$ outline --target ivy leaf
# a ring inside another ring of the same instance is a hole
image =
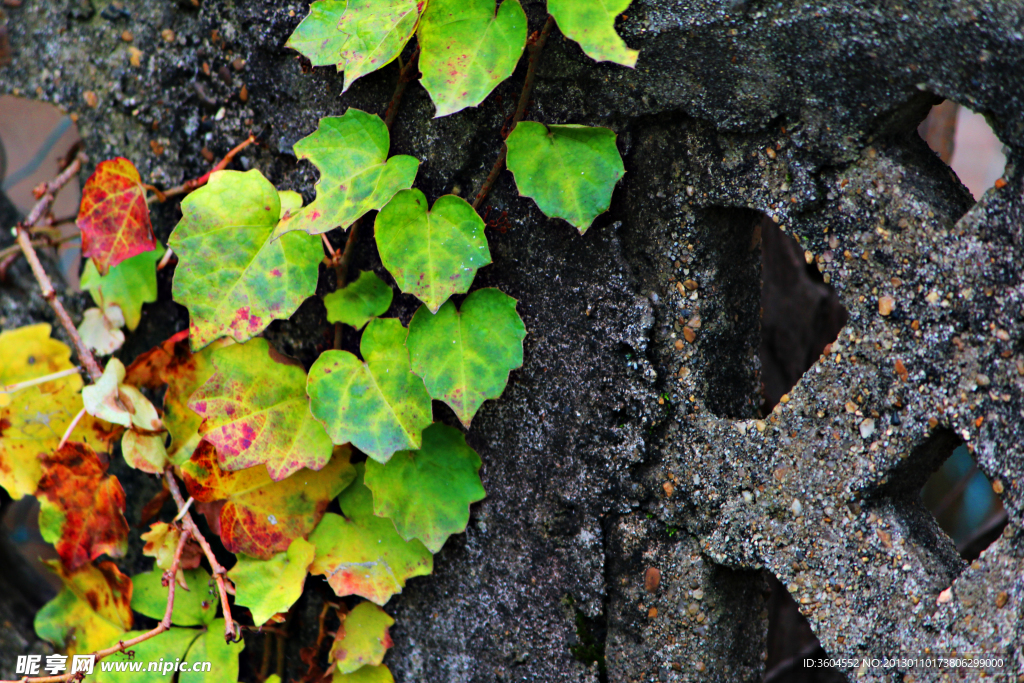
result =
[[[383,665],[377,666],[365,666],[352,673],[346,674],[335,671],[332,679],[332,683],[394,683],[393,677],[387,666]]]
[[[516,311],[516,300],[493,288],[484,288],[471,293],[464,301],[460,311],[456,311],[455,304],[450,300],[433,316],[426,307],[419,308],[410,323],[408,343],[413,371],[421,377],[431,396],[448,404],[467,428],[476,412],[485,400],[499,398],[504,390],[511,370],[521,367],[523,362],[523,341],[526,335],[525,326]]]
[[[103,309],[95,308],[89,308],[83,314],[83,320],[77,329],[79,334],[86,346],[99,355],[104,356],[111,354],[122,346],[125,340],[125,336],[121,329],[126,324],[119,305],[114,304]]]
[[[225,624],[224,619],[217,619],[196,639],[188,650],[186,658],[193,666],[198,662],[210,663],[210,671],[181,671],[178,675],[178,683],[221,683],[238,680],[239,667],[238,659],[245,646],[244,640],[234,643],[224,642]]]
[[[358,278],[341,289],[324,296],[324,304],[327,310],[327,320],[332,323],[339,322],[353,326],[358,330],[364,327],[370,319],[384,314],[392,304],[393,290],[372,271],[365,271],[360,274]]]
[[[216,617],[219,604],[219,597],[210,575],[203,567],[191,569],[182,572],[189,590],[184,589],[179,585],[176,589],[171,622],[179,626],[198,626],[210,624]],[[164,571],[159,569],[135,575],[132,579],[134,589],[131,600],[132,609],[148,617],[158,620],[162,620],[166,611],[168,588],[162,584]]]
[[[126,680],[130,680],[134,683],[169,683],[174,673],[173,668],[165,674],[159,667],[156,671],[148,671],[148,663],[168,662],[173,665],[176,660],[186,659],[186,653],[199,634],[199,630],[173,627],[154,637],[132,646],[135,655],[130,656],[123,652],[113,655],[117,663],[130,661],[143,662],[142,670],[131,674],[130,679],[122,673],[108,672],[99,666],[95,667],[95,678],[89,677],[90,683],[122,683]],[[104,644],[105,648],[116,645],[119,640],[127,640],[145,633],[144,631],[131,631]],[[164,601],[166,604],[166,589],[164,589]],[[162,611],[159,618],[163,616]]]
[[[163,425],[155,408],[143,394],[135,387],[124,383],[127,371],[119,359],[111,357],[100,379],[95,383],[83,389],[82,396],[86,411],[97,418],[126,427],[134,427],[148,431],[163,431]]]
[[[616,32],[614,26],[615,18],[629,7],[631,0],[602,0],[598,3],[591,0],[548,0],[548,11],[556,20],[561,31],[565,36],[578,43],[585,53],[597,62],[609,61],[633,68],[639,55],[639,51],[630,49]]]
[[[309,538],[318,551],[309,572],[315,575],[324,575],[337,596],[358,595],[383,606],[395,593],[400,593],[409,578],[431,574],[433,566],[433,557],[419,540],[405,541],[397,533],[392,521],[373,515],[372,493],[362,482],[362,465],[356,465],[359,472],[355,482],[348,487],[339,498],[344,517],[328,512]]]
[[[162,433],[152,435],[142,434],[134,430],[126,430],[121,441],[122,455],[126,463],[133,468],[152,474],[161,474],[168,464],[167,451],[165,446],[166,434]]]
[[[224,500],[219,516],[221,541],[229,551],[269,560],[274,554],[286,550],[294,539],[307,536],[323,515],[329,502],[355,477],[355,471],[349,463],[350,452],[348,448],[337,449],[329,464],[318,472],[302,469],[280,482],[273,481],[263,465],[236,472],[225,472],[218,466],[215,448],[208,441],[202,441],[190,459],[182,468],[189,493],[201,504]]]
[[[518,0],[504,0],[495,14],[495,0],[430,0],[421,18],[418,35],[421,50],[420,63],[423,85],[430,95],[436,107],[435,117],[445,116],[481,103],[495,87],[511,75],[526,44],[527,32],[527,18]]]
[[[291,231],[302,230],[313,236],[338,227],[347,228],[369,210],[380,210],[399,190],[411,187],[420,164],[416,158],[404,154],[387,158],[391,136],[381,118],[351,107],[342,117],[322,117],[315,132],[294,145],[297,158],[310,160],[321,173],[316,186],[317,196],[309,205],[286,217],[276,229],[275,238]]]
[[[467,445],[461,431],[436,422],[423,432],[423,444],[420,450],[399,452],[385,465],[367,460],[364,484],[373,492],[373,511],[375,515],[390,518],[401,536],[407,540],[418,539],[433,553],[438,553],[450,535],[464,531],[469,519],[469,505],[486,497],[478,472],[482,464],[478,454]]]
[[[228,576],[235,585],[236,603],[250,608],[255,626],[261,626],[278,613],[288,611],[301,595],[307,571],[315,556],[315,546],[301,538],[295,538],[285,552],[276,554],[267,561],[239,555],[237,564],[228,572]]]
[[[584,234],[597,216],[609,208],[615,184],[626,173],[615,142],[616,134],[608,128],[573,125],[548,125],[522,120],[506,140],[508,150],[507,163],[515,178],[520,194],[534,199],[541,210],[549,217],[565,219]]]
[[[106,473],[107,467],[87,445],[70,442],[42,461],[43,473],[36,495],[40,501],[39,527],[44,540],[54,544],[63,564],[72,571],[105,553],[115,557],[123,556],[127,547],[128,525],[124,517],[125,505],[124,492],[118,479]]]
[[[332,442],[322,425],[312,417],[306,392],[306,373],[298,363],[279,354],[265,339],[257,338],[243,344],[232,345],[214,352],[211,358],[216,373],[192,395],[188,407],[204,419],[199,434],[215,446],[222,469],[233,471],[264,464],[272,479],[278,482],[304,467],[314,470],[322,469],[331,458]]]
[[[426,0],[349,0],[347,8],[345,0],[320,0],[310,5],[310,13],[299,25],[286,44],[306,56],[315,67],[336,64],[339,71],[344,71],[344,93],[360,77],[385,66],[396,58],[415,31],[420,12]]]
[[[125,260],[142,253],[156,249],[157,243],[152,229],[147,202],[139,173],[128,159],[119,157],[99,163],[82,190],[82,198],[76,223],[82,234],[82,255],[92,257],[99,274],[106,275],[110,269]]]
[[[288,318],[315,289],[323,253],[319,239],[297,233],[272,241],[271,237],[280,216],[281,203],[277,190],[255,169],[247,172],[223,171],[212,174],[207,185],[188,195],[182,202],[183,217],[170,236],[169,245],[180,255],[172,286],[174,299],[189,309],[192,348],[198,350],[220,337],[229,336],[240,342],[259,334],[272,320]]]
[[[34,621],[36,633],[70,655],[93,652],[114,642],[132,627],[132,614],[130,604],[132,593],[132,580],[120,572],[112,562],[107,561],[96,564],[86,564],[74,571],[68,571],[57,561],[46,562],[60,577],[64,585],[59,594],[39,610]]]
[[[152,523],[149,531],[141,534],[140,538],[145,542],[143,549],[143,555],[156,558],[155,566],[165,571],[171,569],[182,531],[176,526],[162,522]],[[202,555],[202,551],[191,537],[186,543],[179,561],[178,575],[184,580],[183,570],[194,569],[199,566]]]
[[[201,438],[198,432],[203,419],[187,406],[190,396],[214,374],[214,367],[210,359],[214,352],[233,343],[230,339],[223,338],[195,353],[191,352],[187,329],[168,339],[160,345],[142,354],[128,367],[125,382],[131,385],[155,389],[168,385],[164,397],[164,409],[163,422],[171,437],[171,442],[167,449],[169,461],[179,466],[190,458]]]
[[[428,213],[426,197],[419,189],[401,191],[378,213],[375,223],[375,237],[382,262],[403,292],[414,294],[434,312],[453,294],[467,292],[478,269],[492,263],[484,231],[485,226],[479,215],[465,200],[453,195],[446,195],[439,198]]]
[[[90,291],[93,300],[100,308],[115,304],[122,310],[125,323],[130,331],[134,331],[140,323],[142,304],[156,302],[158,294],[157,289],[156,266],[166,250],[158,242],[155,249],[132,257],[111,268],[105,276],[101,275],[92,259],[87,260],[81,278],[80,285],[83,290]]]
[[[431,401],[421,379],[410,371],[408,351],[405,347],[406,330],[397,319],[375,319],[368,324],[361,340],[361,350],[365,363],[349,352],[330,350],[323,353],[310,369],[307,387],[312,413],[326,428],[335,444],[351,443],[372,458],[385,463],[395,451],[407,448],[419,448],[422,430],[432,422]]]
[[[388,630],[396,621],[373,602],[361,602],[346,615],[339,628],[330,652],[330,659],[335,662],[335,670],[341,673],[352,673],[364,666],[376,666],[381,664],[387,650],[394,645]]]

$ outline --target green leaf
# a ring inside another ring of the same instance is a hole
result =
[[[339,498],[344,517],[331,513],[326,514],[309,538],[318,550],[310,570],[310,574],[325,575],[329,584],[338,596],[359,595],[382,606],[395,594],[400,593],[409,577],[429,575],[433,567],[433,556],[419,540],[406,541],[401,538],[391,521],[374,515],[371,491],[362,483],[363,465],[356,466],[359,473],[355,482],[346,489]]]
[[[365,271],[359,275],[358,279],[341,289],[331,293],[324,297],[328,321],[334,323],[340,322],[361,329],[371,319],[384,314],[390,306],[393,296],[393,290],[371,271]]]
[[[556,20],[561,31],[565,36],[578,43],[585,53],[597,62],[610,61],[629,67],[634,67],[640,51],[630,49],[616,32],[614,26],[615,18],[629,7],[631,0],[547,0],[548,11]]]
[[[478,472],[481,466],[480,457],[466,443],[464,435],[458,430],[436,422],[423,432],[423,444],[420,450],[399,452],[385,465],[367,460],[365,474],[365,485],[373,492],[373,511],[375,515],[391,518],[401,536],[406,540],[419,539],[433,553],[438,553],[450,535],[464,531],[469,519],[469,505],[486,497]]]
[[[419,189],[401,191],[378,213],[375,223],[375,237],[382,262],[403,292],[414,294],[434,312],[453,294],[467,292],[478,269],[491,263],[483,222],[476,212],[465,200],[453,195],[446,195],[439,198],[428,213],[426,197]]]
[[[205,632],[196,639],[188,650],[186,658],[192,668],[198,663],[210,663],[209,671],[182,670],[178,677],[178,683],[221,683],[237,681],[239,672],[238,658],[245,646],[244,640],[234,643],[225,642],[225,622],[221,618],[211,623]]]
[[[524,121],[519,123],[507,139],[508,152],[507,161],[509,170],[513,172],[520,194],[534,199],[542,211],[550,217],[566,219],[584,234],[598,215],[609,208],[615,184],[626,173],[615,142],[615,133],[608,128],[573,125],[550,125]]]
[[[74,571],[67,571],[58,561],[48,561],[47,565],[59,575],[64,585],[60,593],[37,612],[34,621],[35,630],[40,637],[47,640],[70,655],[93,652],[114,642],[132,627],[132,612],[129,604],[132,593],[132,581],[111,562],[89,563]]]
[[[101,308],[114,304],[120,306],[127,328],[133,332],[140,323],[142,304],[156,302],[157,296],[156,266],[166,250],[158,242],[156,249],[139,254],[119,263],[111,268],[106,276],[100,275],[92,259],[87,259],[80,282],[81,289],[89,291],[94,302]]]
[[[321,174],[316,186],[317,195],[313,202],[282,220],[275,232],[275,238],[291,231],[302,230],[312,235],[323,233],[340,226],[345,229],[370,210],[379,210],[400,190],[411,187],[420,162],[412,156],[400,155],[387,158],[390,142],[388,128],[379,117],[351,107],[342,117],[323,117],[314,133],[296,143],[294,149],[298,158],[311,160]]]
[[[261,560],[243,555],[238,555],[238,563],[226,574],[236,586],[236,603],[248,607],[257,626],[261,626],[277,613],[287,612],[301,595],[307,571],[315,556],[315,547],[304,539],[298,538],[292,541],[286,552],[279,553],[268,560]]]
[[[435,117],[445,116],[481,103],[495,87],[511,75],[526,44],[527,32],[527,18],[518,0],[504,0],[495,14],[495,0],[430,0],[421,18],[418,35],[421,50],[420,61],[423,85],[430,95],[436,107]]]
[[[273,320],[288,318],[315,289],[323,253],[320,239],[298,233],[270,241],[280,214],[281,202],[277,191],[256,169],[246,172],[222,171],[212,174],[207,185],[188,195],[181,203],[183,216],[171,235],[169,243],[179,256],[173,284],[174,299],[189,308],[192,348],[198,350],[221,336],[230,336],[240,343],[258,334]]]
[[[302,53],[315,66],[336,64],[339,71],[344,71],[344,93],[357,78],[381,68],[396,58],[415,31],[420,11],[426,0],[350,0],[347,9],[344,0],[321,0],[310,5],[310,13],[298,26],[286,45]]]
[[[174,606],[172,614],[172,623],[181,626],[198,626],[211,623],[216,618],[219,600],[216,589],[212,584],[211,576],[205,569],[200,567],[182,571],[188,587],[186,591],[180,585],[176,588]],[[132,609],[150,618],[161,620],[166,610],[168,588],[162,585],[163,570],[155,569],[132,577],[133,589],[131,600]]]
[[[523,364],[523,341],[526,335],[525,326],[516,311],[516,300],[493,288],[486,288],[471,293],[462,304],[461,311],[456,311],[454,302],[448,301],[434,316],[424,306],[418,310],[411,321],[408,343],[413,371],[421,377],[431,396],[448,404],[467,428],[476,412],[485,400],[498,398],[504,390],[511,370]]]
[[[110,658],[115,670],[105,672],[99,664],[95,666],[95,678],[89,677],[88,680],[98,683],[123,683],[127,681],[142,683],[166,683],[172,680],[175,675],[175,665],[178,660],[193,661],[186,654],[202,632],[196,629],[172,628],[161,634],[132,646],[134,656],[119,652]],[[128,674],[128,668],[133,661],[143,663],[142,670]],[[133,631],[123,635],[120,639],[125,640],[141,635],[146,631]],[[163,662],[156,671],[147,670],[150,662],[156,663]],[[106,643],[106,648],[117,644],[118,639]],[[116,669],[119,664],[126,668],[123,672]],[[168,665],[167,671],[162,670],[164,665]]]
[[[366,361],[362,362],[349,352],[333,350],[325,351],[310,369],[307,387],[312,413],[326,428],[335,444],[351,443],[375,460],[386,462],[396,450],[420,448],[422,430],[432,422],[431,401],[421,379],[410,371],[408,352],[405,345],[406,330],[397,319],[375,319],[368,324],[361,340],[361,351]]]
[[[306,393],[306,373],[298,363],[277,353],[264,338],[255,338],[246,343],[228,346],[214,352],[211,357],[216,373],[192,395],[188,407],[204,419],[199,434],[216,446],[220,466],[228,472],[264,464],[273,480],[280,481],[304,467],[314,470],[322,469],[330,459],[333,445],[323,427],[310,413]]]
[[[387,613],[371,602],[361,602],[347,614],[338,630],[330,652],[330,659],[336,663],[336,670],[342,673],[352,673],[364,666],[376,666],[381,664],[388,648],[394,644],[387,630],[396,622]]]
[[[134,430],[126,430],[121,440],[122,456],[128,465],[138,470],[152,474],[161,474],[168,464],[167,451],[165,446],[166,434],[162,432],[155,435],[143,434]]]
[[[378,666],[365,666],[352,673],[348,674],[341,673],[335,670],[331,683],[395,683],[388,666],[382,665]]]

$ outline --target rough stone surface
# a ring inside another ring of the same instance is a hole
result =
[[[792,593],[830,655],[879,657],[926,652],[1000,653],[1015,673],[1024,672],[1021,617],[1024,606],[1024,465],[1020,416],[1024,415],[1021,152],[1024,141],[1024,7],[1017,1],[796,2],[636,0],[618,29],[642,54],[635,70],[594,63],[555,33],[546,50],[529,116],[535,120],[608,126],[616,130],[628,172],[609,210],[583,238],[518,195],[506,172],[487,202],[496,226],[487,231],[495,263],[478,274],[478,286],[498,286],[516,298],[527,328],[526,361],[501,400],[485,403],[467,437],[483,458],[487,500],[474,507],[470,528],[436,556],[434,576],[415,580],[388,607],[398,621],[388,662],[399,681],[757,681],[764,665],[764,567]],[[317,118],[354,107],[383,114],[397,75],[396,64],[360,80],[341,98],[342,78],[329,68],[303,73],[302,62],[282,45],[307,8],[298,2],[125,3],[122,14],[101,2],[26,2],[5,12],[13,60],[0,70],[0,89],[59,103],[75,113],[91,159],[127,155],[150,182],[167,186],[204,173],[203,147],[220,156],[252,129],[262,131],[265,146],[240,156],[240,168],[258,168],[280,187],[312,196],[313,167],[296,161],[290,146],[315,128]],[[850,317],[837,342],[770,416],[760,420],[758,224],[764,214],[795,236],[835,287]],[[423,161],[417,183],[432,199],[448,191],[472,197],[492,164],[524,75],[523,65],[481,108],[436,120],[425,91],[413,84],[405,95],[391,149]],[[927,475],[964,441],[987,476],[1001,481],[1010,521],[1002,537],[968,568],[916,496]],[[914,132],[930,106],[944,97],[987,114],[1009,151],[1005,185],[973,205],[967,191]],[[309,364],[331,333],[316,298],[267,333],[277,347]],[[162,281],[161,297],[122,354],[128,358],[186,324]],[[0,292],[5,326],[48,316],[24,272],[13,271],[19,288]],[[305,673],[297,650],[313,639],[320,594],[312,587],[289,651],[289,675]],[[382,271],[367,225],[361,232],[356,268]],[[153,217],[159,237],[166,239],[179,214],[167,205]],[[893,671],[849,669],[867,681],[893,681]],[[653,565],[662,573],[656,593],[644,592],[644,573]],[[228,84],[217,71],[239,57],[247,61]],[[581,642],[603,642],[604,657],[579,655]],[[543,3],[525,2],[533,27],[543,21]],[[405,321],[415,308],[409,297],[395,298]],[[877,313],[883,294],[895,302],[889,316]],[[697,333],[677,350],[682,325]],[[141,50],[140,67],[130,65],[130,47]]]

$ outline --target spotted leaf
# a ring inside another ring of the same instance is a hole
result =
[[[259,627],[270,620],[275,614],[288,611],[302,593],[307,571],[315,556],[315,547],[300,537],[291,542],[286,552],[278,553],[266,561],[239,554],[237,563],[227,574],[235,586],[236,603],[248,607],[252,614],[254,623]]]
[[[394,683],[393,677],[387,666],[383,665],[377,666],[365,666],[352,673],[345,674],[335,670],[331,683]]]
[[[364,666],[376,666],[381,664],[387,650],[394,644],[389,634],[389,628],[396,622],[386,612],[371,602],[361,602],[347,614],[338,629],[330,653],[330,658],[335,664],[336,671],[343,673],[352,673]]]
[[[272,241],[272,235],[280,217],[281,201],[277,191],[256,169],[247,172],[223,171],[212,174],[207,185],[186,196],[181,205],[183,216],[170,237],[169,244],[180,255],[173,282],[174,299],[188,308],[190,317],[190,340],[193,349],[198,350],[220,337],[229,336],[240,342],[257,335],[274,320],[288,318],[315,289],[323,253],[319,239],[298,232]]]
[[[631,0],[548,0],[547,6],[550,13],[556,20],[561,31],[566,37],[578,43],[585,53],[597,62],[609,61],[633,68],[640,53],[636,50],[630,49],[616,32],[614,26],[615,18],[629,7]]]
[[[409,358],[405,345],[406,330],[397,319],[375,319],[368,324],[361,340],[361,350],[365,363],[349,352],[332,350],[324,352],[310,369],[307,387],[312,413],[326,428],[335,444],[351,443],[372,458],[385,463],[397,449],[420,447],[422,430],[432,422],[431,402],[422,380],[410,371]]]
[[[204,419],[199,434],[215,446],[222,470],[233,471],[264,464],[272,479],[278,482],[304,467],[314,470],[322,469],[331,458],[332,442],[321,424],[312,417],[306,392],[306,373],[298,363],[277,353],[265,339],[257,338],[242,344],[232,345],[214,352],[211,357],[215,370],[211,378],[192,395],[188,407]]]
[[[186,659],[191,662],[210,662],[210,671],[198,671],[194,669],[178,673],[178,683],[222,683],[239,680],[239,657],[245,646],[245,641],[224,642],[225,624],[224,619],[217,619],[193,641],[186,655]]]
[[[426,197],[419,189],[400,191],[391,202],[378,213],[375,223],[375,237],[382,262],[403,292],[414,294],[434,312],[453,294],[467,292],[478,269],[491,263],[483,220],[465,200],[453,195],[446,195],[437,200],[428,212]]]
[[[70,655],[93,652],[114,642],[132,627],[132,613],[130,605],[132,594],[132,583],[130,578],[121,573],[113,563],[86,564],[73,571],[66,570],[61,563],[54,561],[48,563],[63,581],[63,587],[56,597],[41,608],[34,619],[36,633]]]
[[[144,188],[138,171],[128,159],[119,157],[99,163],[82,190],[82,198],[76,223],[82,234],[82,255],[92,259],[100,275],[106,275],[110,269],[125,260],[142,253],[156,249],[157,243],[153,232]]]
[[[188,589],[184,589],[179,585],[176,590],[171,622],[178,626],[196,626],[207,625],[215,619],[220,602],[216,586],[209,573],[202,567],[182,571],[183,577]],[[159,620],[163,618],[166,611],[168,588],[162,584],[164,571],[158,568],[151,571],[138,574],[132,578],[134,587],[131,603],[131,608],[147,617]]]
[[[324,297],[324,304],[327,310],[327,318],[329,322],[335,323],[339,322],[353,326],[358,330],[364,327],[370,319],[383,315],[391,305],[393,292],[390,287],[371,271],[365,271],[354,281]]]
[[[222,542],[229,551],[267,560],[275,554],[286,550],[294,539],[307,536],[321,518],[330,500],[354,479],[355,471],[349,463],[350,452],[349,448],[339,448],[327,466],[318,472],[302,469],[280,482],[273,481],[263,465],[235,472],[225,472],[218,465],[215,447],[203,440],[190,459],[182,468],[189,493],[200,503],[224,502],[219,511],[218,520]]]
[[[146,663],[139,672],[133,672],[130,677],[116,671],[103,671],[102,666],[96,666],[94,675],[88,677],[89,683],[122,683],[126,680],[130,680],[134,683],[168,683],[172,680],[174,664],[181,659],[188,661],[186,654],[194,641],[201,632],[197,629],[173,627],[154,637],[131,646],[131,656],[126,653],[117,653],[110,658],[116,668],[118,663],[133,661]],[[145,631],[131,631],[103,645],[109,647],[117,644],[119,640],[127,640],[143,634]],[[165,675],[160,668],[161,660],[169,664],[169,670]],[[154,662],[157,666],[155,671],[148,671],[148,662]],[[166,589],[164,589],[164,601],[166,604]],[[176,592],[176,598],[182,592]],[[163,616],[162,611],[159,618]]]

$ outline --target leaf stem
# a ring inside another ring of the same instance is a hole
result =
[[[529,58],[529,63],[525,80],[513,118],[505,137],[510,134],[525,115],[533,89],[537,70],[545,43],[555,24],[554,18],[549,14],[545,23],[537,38],[528,44]],[[473,208],[478,210],[485,200],[504,167],[507,159],[507,145],[503,142],[498,158],[484,182],[473,203]]]
[[[41,384],[75,374],[81,371],[78,366],[71,368],[9,385],[0,385],[0,393],[13,393],[25,388]]]
[[[384,121],[390,133],[397,116],[398,108],[408,83],[415,79],[413,75],[417,70],[417,64],[420,51],[418,43],[407,63],[401,69],[399,79],[392,97],[385,112]]]
[[[209,171],[198,178],[186,182],[162,192],[153,187],[154,195],[147,199],[147,203],[164,202],[168,198],[188,193],[206,184],[213,173],[224,169],[236,155],[250,145],[256,142],[256,138],[251,132],[248,137],[231,150]]]

